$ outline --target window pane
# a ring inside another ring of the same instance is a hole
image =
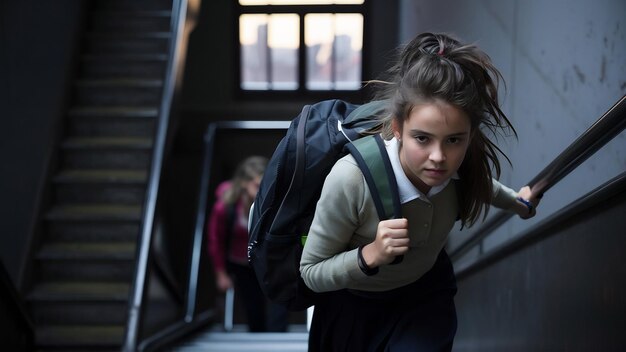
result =
[[[361,14],[310,14],[305,16],[305,43],[307,47],[307,77],[306,88],[313,90],[330,89],[353,90],[359,89],[361,85],[363,18]]]
[[[298,58],[299,36],[299,18],[297,14],[276,14],[272,15],[258,14],[240,15],[241,72],[241,88],[248,90],[266,90],[270,89],[293,90],[298,89]]]
[[[307,80],[306,85],[308,89],[332,89],[332,50],[334,33],[333,24],[333,14],[310,14],[305,16],[305,40],[307,56]]]
[[[268,89],[269,85],[268,69],[267,60],[269,56],[267,42],[267,29],[268,15],[242,15],[239,20],[241,52],[241,89]]]
[[[293,90],[298,88],[298,59],[299,37],[299,16],[296,14],[275,14],[270,16],[268,35],[268,41],[271,52],[271,75],[272,89],[283,89]]]
[[[363,4],[365,0],[239,0],[239,5],[307,5],[330,4]]]
[[[335,43],[336,84],[336,89],[349,90],[359,89],[361,87],[362,57],[363,19],[362,14],[335,14],[336,44]]]

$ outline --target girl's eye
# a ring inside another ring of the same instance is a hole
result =
[[[452,137],[448,139],[448,143],[451,144],[458,144],[460,142],[460,138],[456,137]]]
[[[418,142],[419,143],[424,143],[428,142],[428,137],[426,136],[416,136],[415,138]]]

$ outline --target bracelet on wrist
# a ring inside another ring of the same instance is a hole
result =
[[[360,269],[365,275],[370,276],[377,274],[379,272],[379,268],[378,267],[372,268],[369,267],[365,261],[362,254],[362,250],[364,246],[359,246],[358,248],[357,257],[358,261],[358,265]]]
[[[534,208],[533,204],[529,201],[521,197],[517,197],[517,200],[525,205],[528,209],[528,213],[531,214],[532,214],[533,208]]]

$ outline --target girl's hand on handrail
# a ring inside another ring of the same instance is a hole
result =
[[[536,214],[536,209],[539,204],[543,194],[539,193],[535,193],[529,186],[523,186],[518,192],[518,196],[516,205],[514,211],[523,219],[528,219],[534,217]]]

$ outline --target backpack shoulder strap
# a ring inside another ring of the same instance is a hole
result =
[[[398,191],[398,185],[385,145],[381,136],[377,134],[360,138],[346,145],[359,166],[369,189],[380,220],[394,219],[402,217],[402,209],[400,203],[400,194]],[[404,258],[404,255],[398,255],[390,264],[392,265],[401,263]]]
[[[346,146],[357,162],[365,178],[369,188],[380,220],[392,219],[401,217],[401,206],[397,182],[382,137],[378,134],[363,137],[347,144]],[[392,265],[402,263],[404,255],[398,255],[390,264]]]
[[[383,220],[401,217],[401,208],[397,182],[383,141],[380,135],[376,134],[360,138],[346,145],[349,151],[353,156],[357,162],[366,180],[380,219]]]

